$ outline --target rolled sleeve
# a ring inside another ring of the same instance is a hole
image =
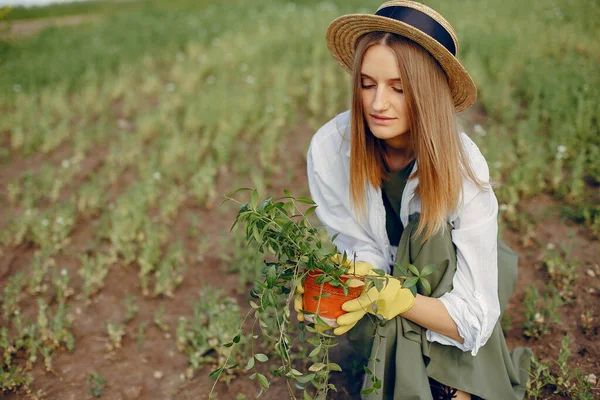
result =
[[[498,205],[497,200],[491,188],[483,190],[471,187],[465,191],[470,198],[461,209],[454,222],[452,233],[452,240],[456,247],[457,267],[453,282],[453,289],[439,298],[456,324],[459,334],[464,340],[463,344],[433,331],[427,331],[427,337],[429,341],[455,346],[464,351],[471,351],[472,355],[476,355],[480,348],[487,342],[500,315],[500,307],[498,295],[498,259],[497,240],[498,228],[497,219]]]

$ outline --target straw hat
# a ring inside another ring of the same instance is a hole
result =
[[[352,14],[341,16],[330,23],[326,36],[327,45],[334,58],[339,62],[346,71],[351,72],[353,68],[355,47],[359,38],[367,33],[377,31],[391,32],[410,39],[425,48],[438,62],[446,73],[457,113],[466,109],[475,101],[477,94],[476,86],[468,73],[456,58],[458,43],[454,29],[441,15],[432,9],[418,2],[407,0],[386,1],[381,5],[375,14]]]

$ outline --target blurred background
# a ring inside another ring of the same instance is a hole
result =
[[[240,318],[247,312],[250,284],[260,271],[262,256],[245,243],[243,232],[229,231],[237,210],[230,203],[218,208],[222,195],[244,186],[257,188],[262,197],[279,196],[288,188],[297,196],[308,195],[304,160],[310,138],[322,124],[349,107],[349,76],[332,60],[323,38],[329,22],[344,13],[375,12],[380,1],[186,0],[94,0],[23,8],[49,0],[0,1],[0,302],[0,350],[4,354],[0,377],[0,392],[10,399],[32,394],[45,399],[115,398],[204,398],[214,383],[207,375],[225,356],[223,345],[236,334]],[[530,346],[535,356],[528,398],[598,398],[600,290],[600,3],[596,0],[426,0],[454,26],[459,39],[458,56],[479,87],[478,103],[460,115],[461,124],[486,155],[500,204],[501,235],[521,257],[519,283],[502,323],[509,346]],[[345,371],[335,376],[339,399],[357,398],[362,368],[352,363],[351,351],[345,347],[336,355]],[[241,369],[217,385],[218,399],[251,399],[260,389]],[[288,396],[284,380],[274,377],[265,398]],[[250,352],[248,344],[237,349],[235,357],[242,361]],[[299,348],[297,364],[306,367],[307,356]],[[273,350],[263,342],[265,354]]]

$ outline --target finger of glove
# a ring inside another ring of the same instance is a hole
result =
[[[347,332],[355,326],[357,322],[347,325],[341,325],[334,329],[333,331],[334,335],[338,335],[337,336],[345,334]]]
[[[340,265],[344,268],[348,268],[350,261],[349,259],[346,259],[346,261],[342,266],[341,264],[343,259],[343,255],[341,254],[337,254],[329,258],[331,261],[338,265]]]
[[[304,315],[302,312],[303,304],[303,295],[300,293],[296,293],[294,296],[294,310],[296,311],[297,315],[297,319],[299,322],[303,322],[305,320]]]
[[[351,278],[347,280],[346,283],[349,286],[347,287],[353,288],[360,287],[365,285],[364,281],[357,279]]]
[[[336,319],[338,326],[348,325],[352,325],[355,324],[366,315],[366,310],[360,310],[350,312],[343,314]]]
[[[361,294],[358,298],[351,300],[347,301],[342,304],[342,310],[349,312],[366,309],[377,299],[376,295],[378,294],[376,288],[371,288],[370,290]]]
[[[303,304],[303,296],[300,294],[295,294],[294,297],[294,309],[297,313],[298,312],[301,310],[302,310]]]

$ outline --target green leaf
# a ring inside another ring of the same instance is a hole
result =
[[[223,344],[223,347],[229,348],[229,347],[233,346],[234,343],[232,342],[228,342],[230,343]]]
[[[244,369],[245,370],[247,371],[253,368],[255,363],[253,357],[251,357],[250,359],[249,357],[247,364]]]
[[[431,294],[431,286],[428,280],[426,279],[420,279],[421,284],[422,284],[426,294],[428,295]]]
[[[361,391],[361,394],[370,394],[374,392],[375,390],[372,386],[371,388],[365,389]]]
[[[408,277],[409,274],[408,269],[398,264],[394,264],[394,266],[398,272],[399,272],[400,276],[404,277]]]
[[[235,336],[232,341],[234,342],[232,343],[239,343],[240,341],[241,336],[239,334]]]
[[[309,392],[304,391],[303,396],[303,400],[314,400],[313,397],[309,394],[307,393]]]
[[[290,369],[292,370],[290,370],[293,375],[298,376],[302,376],[303,374],[299,371],[293,368]]]
[[[408,264],[408,268],[414,275],[419,276],[419,270],[414,265],[410,264]]]
[[[276,274],[277,276],[276,267],[272,265],[268,269],[266,277],[267,286],[270,288],[273,288],[275,284],[276,280]]]
[[[255,189],[252,191],[250,204],[252,209],[256,209],[256,208],[258,204],[258,193],[257,189]]]
[[[341,366],[338,365],[338,364],[331,362],[327,365],[329,365],[329,369],[332,371],[336,371],[341,372],[342,370]]]
[[[426,266],[425,266],[422,271],[421,270],[420,276],[423,277],[427,276],[434,272],[436,268],[436,265],[434,264],[430,264]]]
[[[258,353],[254,355],[254,358],[260,362],[264,362],[268,361],[268,357],[264,354],[262,353]]]
[[[261,388],[265,389],[269,388],[269,383],[267,379],[263,374],[257,373],[257,375],[258,381],[261,387]]]
[[[321,345],[316,346],[314,349],[313,349],[309,355],[309,357],[311,357],[315,356],[319,353],[321,349]]]
[[[307,216],[313,213],[317,208],[317,206],[313,206],[311,207],[305,212],[305,216]]]
[[[288,197],[292,197],[292,195],[290,191],[291,190],[285,189],[283,191],[285,196]]]
[[[403,287],[408,288],[410,288],[416,285],[419,279],[418,277],[414,276],[413,276],[406,279],[403,285]]]
[[[301,383],[307,383],[315,378],[316,374],[312,373],[312,374],[305,375],[303,376],[299,376],[296,380]]]
[[[216,378],[220,375],[224,368],[224,366],[219,368],[218,369],[213,371],[209,374],[209,378],[211,379],[215,379]]]
[[[299,197],[295,199],[295,200],[302,203],[314,205],[316,204],[311,198],[307,197]]]

